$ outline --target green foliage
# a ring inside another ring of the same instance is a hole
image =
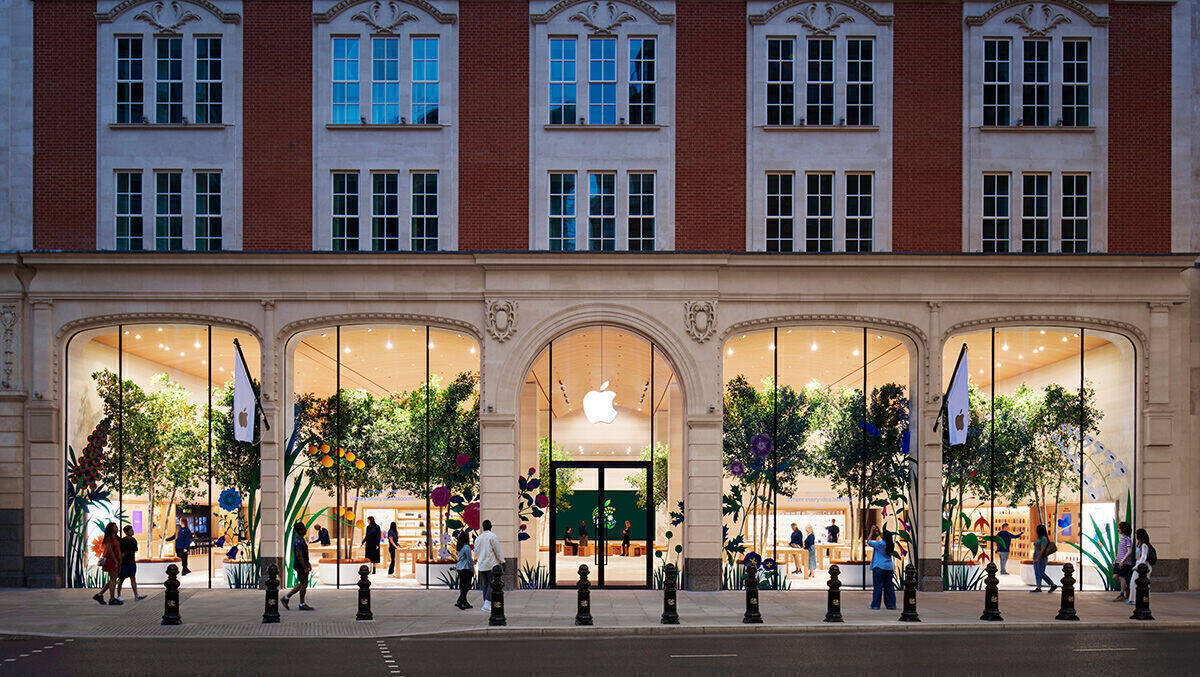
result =
[[[550,581],[548,568],[539,563],[524,563],[518,572],[520,589],[545,589],[550,587]]]
[[[230,589],[253,589],[258,587],[258,566],[256,562],[250,561],[233,563],[226,563],[224,567],[225,578]]]
[[[811,389],[797,391],[790,386],[775,387],[774,379],[764,379],[762,391],[753,387],[742,374],[727,383],[724,396],[723,457],[726,468],[734,461],[742,462],[747,471],[744,481],[749,484],[761,483],[764,489],[772,489],[787,496],[795,492],[797,478],[807,470],[805,443],[813,421],[814,405]],[[756,457],[750,444],[751,437],[764,433],[770,435],[774,446],[773,455],[764,460]],[[776,405],[778,409],[778,426],[775,425]],[[773,463],[775,473],[769,472]]]
[[[668,467],[668,448],[666,444],[655,441],[652,465],[654,488],[652,500],[655,508],[664,505],[667,499]],[[637,491],[637,506],[645,509],[646,477],[644,472],[633,473],[629,478],[629,482]],[[648,444],[640,451],[640,460],[645,461],[651,461],[651,448]]]
[[[977,590],[981,589],[985,575],[983,569],[976,565],[956,564],[952,566],[943,566],[943,589],[958,591]]]
[[[560,444],[556,442],[551,449],[549,438],[545,437],[539,439],[539,459],[538,474],[545,482],[551,477],[550,468],[550,461],[568,461],[573,460],[570,451]],[[574,492],[574,487],[580,480],[578,469],[564,468],[559,468],[557,472],[555,510],[561,511],[571,508],[570,499]],[[549,488],[543,488],[547,495],[551,495]]]
[[[249,495],[259,487],[261,455],[259,444],[254,442],[239,442],[234,436],[233,406],[234,388],[233,381],[229,381],[216,393],[211,415],[213,442],[213,480],[218,486],[236,488],[244,497]],[[254,439],[260,439],[260,417],[254,416]],[[256,380],[252,385],[256,394],[260,393],[260,385]]]

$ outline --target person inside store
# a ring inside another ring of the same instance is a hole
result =
[[[789,543],[789,547],[793,549],[791,556],[795,567],[791,573],[801,573],[801,553],[799,552],[803,547],[803,535],[796,523],[791,523],[791,534]]]
[[[1000,574],[1005,575],[1007,574],[1006,566],[1009,558],[1011,547],[1011,541],[1019,538],[1024,535],[1024,531],[1014,534],[1008,530],[1009,524],[1005,521],[1001,526],[1001,531],[996,534],[996,553],[1000,560]]]
[[[373,516],[368,516],[368,524],[365,529],[364,536],[362,543],[365,548],[365,554],[367,558],[371,563],[371,574],[376,573],[376,568],[381,558],[381,549],[382,535],[380,526],[377,524]]]
[[[1140,565],[1146,564],[1149,569],[1148,575],[1157,562],[1157,554],[1149,539],[1148,532],[1142,528],[1138,528],[1135,533],[1136,560],[1133,565],[1133,569],[1129,587],[1129,593],[1128,604],[1135,604],[1136,598],[1136,584],[1140,577],[1140,573],[1137,570]]]
[[[457,560],[456,567],[459,589],[459,596],[454,606],[463,611],[472,607],[467,600],[467,594],[470,588],[473,575],[474,563],[469,538],[468,531],[463,529],[457,538],[456,547]]]
[[[589,542],[587,525],[586,525],[585,521],[581,520],[579,530],[579,546],[584,556],[586,556]]]
[[[836,519],[831,519],[831,524],[825,528],[827,535],[827,542],[832,544],[837,543],[840,532],[840,530],[836,523]]]
[[[1114,568],[1114,575],[1118,582],[1120,589],[1119,593],[1113,601],[1122,602],[1129,598],[1130,588],[1129,582],[1133,572],[1133,550],[1131,538],[1132,534],[1131,525],[1125,521],[1121,521],[1118,525],[1119,538]]]
[[[1053,593],[1058,587],[1046,573],[1046,569],[1049,556],[1057,551],[1057,546],[1049,540],[1045,525],[1039,523],[1036,528],[1037,537],[1033,544],[1033,563],[1035,582],[1035,587],[1030,593],[1042,593],[1041,583],[1043,580],[1050,585],[1048,593]]]
[[[873,550],[871,566],[873,585],[872,599],[870,609],[879,610],[881,598],[887,609],[894,610],[896,606],[894,587],[894,541],[890,532],[882,534],[879,528],[876,524],[870,532],[867,543]]]
[[[624,527],[622,532],[621,553],[622,556],[629,556],[631,522],[627,520],[624,524]]]
[[[111,522],[106,525],[101,543],[104,554],[98,559],[98,566],[108,576],[102,590],[91,597],[101,605],[120,605],[124,603],[116,598],[116,589],[120,567],[121,556],[117,525]],[[104,595],[105,591],[109,593],[109,600],[105,602]]]
[[[312,543],[318,543],[322,546],[327,546],[331,545],[330,535],[327,529],[315,523],[313,526],[314,537],[309,541]]]
[[[121,592],[124,581],[128,578],[135,600],[142,600],[147,596],[138,594],[136,579],[136,553],[139,549],[132,525],[125,525],[124,530],[124,535],[120,540],[121,565],[116,590],[117,600],[123,602]]]
[[[816,546],[815,535],[811,525],[806,525],[806,534],[803,543],[804,548],[807,552],[808,564],[808,571],[805,578],[811,578],[815,577],[816,561]]]
[[[181,560],[182,566],[182,571],[180,575],[186,575],[190,573],[188,566],[188,553],[191,545],[192,537],[192,533],[188,526],[188,522],[186,518],[180,518],[176,533],[165,541],[174,541],[176,556]]]
[[[563,544],[564,555],[569,554],[576,557],[579,553],[579,543],[575,540],[573,531],[571,527],[567,527],[566,531],[563,538]]]
[[[309,558],[308,545],[304,537],[304,525],[297,521],[293,526],[293,536],[291,545],[292,551],[292,566],[298,583],[279,599],[285,609],[290,609],[289,603],[292,596],[299,594],[300,603],[297,610],[307,611],[315,609],[306,603],[306,592],[312,567]]]
[[[387,538],[389,553],[389,564],[388,575],[391,576],[395,573],[395,561],[396,551],[399,546],[397,524],[393,520],[390,524],[387,534]]]

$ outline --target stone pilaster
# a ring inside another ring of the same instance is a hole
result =
[[[718,590],[721,582],[722,530],[721,500],[722,490],[722,415],[715,412],[710,414],[689,416],[687,421],[688,435],[686,459],[687,467],[684,534],[684,588],[691,590]]]

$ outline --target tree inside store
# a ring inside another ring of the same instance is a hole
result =
[[[233,381],[229,381],[216,395],[216,400],[211,411],[213,438],[213,456],[212,463],[213,479],[220,487],[236,490],[239,499],[244,498],[245,507],[237,506],[233,529],[225,528],[226,535],[236,534],[239,546],[239,554],[244,553],[250,561],[258,562],[256,537],[261,513],[259,498],[261,454],[260,450],[261,430],[260,417],[254,416],[254,442],[242,442],[235,439],[234,432],[233,410],[234,388]],[[260,385],[258,381],[251,381],[256,396],[260,394]]]

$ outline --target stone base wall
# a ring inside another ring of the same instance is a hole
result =
[[[65,558],[61,556],[25,556],[24,560],[25,586],[33,588],[60,588],[65,586]]]
[[[939,592],[943,591],[942,565],[941,559],[923,558],[917,561],[918,590],[929,592]]]
[[[24,535],[23,531],[24,513],[23,509],[0,509],[0,587],[21,587],[25,585],[24,574]]]
[[[688,558],[684,557],[682,573],[682,588],[686,590],[705,591],[721,590],[721,558]]]
[[[1159,559],[1153,569],[1151,575],[1151,592],[1174,592],[1188,589],[1189,559]]]

